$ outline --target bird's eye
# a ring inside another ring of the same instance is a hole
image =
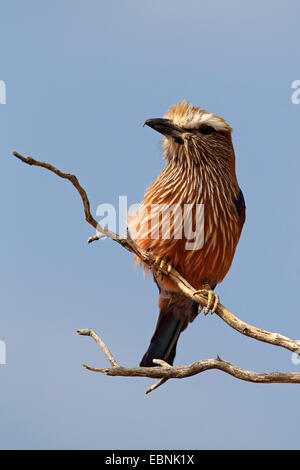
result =
[[[200,132],[206,135],[213,133],[216,130],[213,127],[209,126],[203,126],[200,128]]]
[[[174,140],[176,143],[182,145],[183,144],[183,140],[179,137],[175,137]]]

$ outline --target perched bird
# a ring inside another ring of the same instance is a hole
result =
[[[164,137],[162,144],[166,165],[153,184],[145,193],[140,210],[128,219],[128,226],[133,238],[140,247],[156,255],[159,268],[167,266],[173,267],[197,290],[206,292],[208,296],[208,304],[205,312],[214,311],[218,304],[218,297],[214,292],[215,286],[223,280],[231,265],[245,219],[245,205],[244,198],[236,177],[235,158],[231,135],[232,129],[224,119],[183,101],[170,107],[164,118],[146,120],[144,124],[161,133]],[[141,362],[141,366],[154,366],[153,359],[161,359],[173,365],[179,335],[198,314],[198,304],[182,294],[174,283],[160,273],[160,269],[151,271],[159,290],[159,318],[150,345]],[[197,241],[197,228],[200,233]],[[165,224],[169,219],[169,227]]]

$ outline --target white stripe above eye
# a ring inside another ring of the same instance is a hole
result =
[[[195,112],[191,111],[193,112],[188,112],[183,116],[178,117],[174,116],[174,123],[186,129],[199,129],[200,127],[205,125],[213,127],[217,131],[231,131],[231,127],[222,119],[216,116],[211,113],[203,112]]]
[[[231,128],[225,121],[210,113],[206,113],[201,116],[201,117],[200,121],[201,125],[208,125],[213,126],[215,130],[219,131],[226,130],[231,130]]]

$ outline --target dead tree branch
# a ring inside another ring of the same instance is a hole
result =
[[[264,374],[247,371],[218,358],[200,361],[188,366],[180,367],[171,367],[158,362],[161,367],[145,368],[125,368],[118,365],[103,342],[97,334],[91,330],[79,330],[79,334],[92,336],[102,349],[112,365],[112,369],[94,369],[84,366],[92,370],[96,370],[107,375],[138,376],[161,378],[161,381],[149,390],[156,388],[170,378],[182,378],[197,374],[209,369],[218,369],[228,373],[242,380],[264,383],[300,383],[300,374],[294,373],[283,373],[277,372]],[[48,163],[29,157],[25,157],[17,152],[13,152],[14,156],[28,165],[42,167],[52,172],[61,178],[69,180],[78,192],[82,200],[86,221],[97,230],[96,234],[88,239],[89,243],[104,237],[110,238],[138,257],[152,269],[157,269],[155,256],[151,253],[141,249],[129,235],[125,238],[100,225],[91,214],[89,200],[85,191],[74,174],[65,173]],[[220,303],[215,313],[226,323],[240,333],[254,339],[284,348],[296,353],[300,353],[300,343],[293,339],[255,327],[241,320]],[[196,294],[196,290],[173,267],[169,272],[166,268],[163,274],[173,281],[184,294],[199,303],[200,308],[207,305],[207,297],[202,294]]]
[[[111,355],[108,349],[98,335],[92,330],[78,330],[78,334],[91,336],[100,346],[113,367],[99,369],[88,366],[84,364],[83,366],[87,369],[96,372],[100,372],[106,375],[112,376],[141,377],[158,378],[162,380],[146,391],[147,394],[169,379],[190,377],[197,374],[213,369],[217,369],[229,374],[241,380],[258,383],[300,383],[300,373],[279,372],[263,373],[254,372],[243,369],[229,362],[223,360],[219,357],[210,359],[202,360],[186,366],[171,366],[163,361],[157,359],[153,361],[161,367],[124,367],[119,365]]]

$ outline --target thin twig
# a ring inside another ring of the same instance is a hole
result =
[[[113,368],[114,367],[119,367],[119,365],[104,342],[103,341],[95,331],[91,329],[81,329],[77,330],[78,335],[83,335],[92,337],[100,347],[109,361]]]
[[[168,379],[164,378],[154,384],[149,388],[145,391],[145,394],[148,394],[156,389],[160,386],[164,384]]]
[[[144,392],[147,394],[148,394],[159,387],[160,386],[167,382],[168,378],[164,378],[159,381],[151,386],[151,387]],[[163,367],[172,367],[171,365],[164,361],[160,359],[154,359],[151,361],[155,364],[157,364]]]

